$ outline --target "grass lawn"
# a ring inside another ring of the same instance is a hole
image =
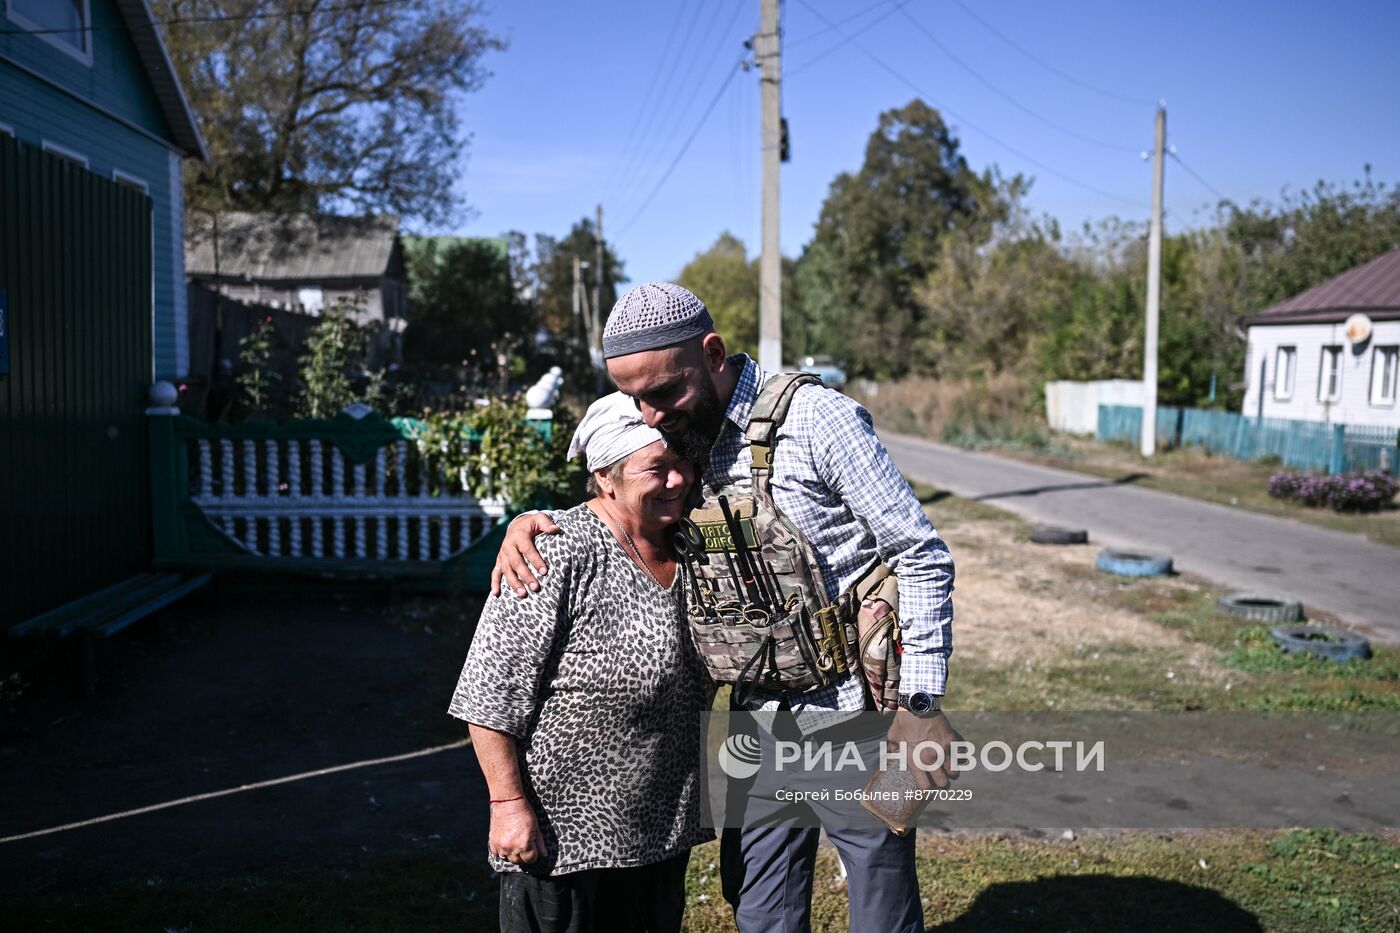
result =
[[[957,644],[946,705],[950,710],[1400,710],[1400,651],[1379,645],[1372,661],[1339,667],[1282,656],[1261,629],[1214,612],[1217,589],[1190,576],[1127,580],[1096,572],[1093,547],[1046,548],[1029,543],[1025,523],[994,508],[924,487],[917,490],[958,562]],[[953,931],[1050,930],[1400,930],[1400,837],[1314,830],[1090,833],[1069,840],[1035,834],[921,833],[918,860],[925,913],[930,929]],[[0,903],[9,930],[475,930],[495,927],[496,887],[478,852],[451,858],[388,858],[369,853],[353,864],[308,869],[295,875],[228,877],[204,881],[147,879],[75,893]],[[717,843],[696,848],[690,863],[686,928],[702,932],[734,929],[720,889]],[[815,930],[846,930],[846,896],[833,851],[821,850],[812,914]],[[464,636],[474,619],[452,604],[417,603],[413,623]],[[450,657],[425,680],[450,678],[461,657]]]
[[[1018,444],[990,445],[986,449],[1014,458],[1113,479],[1132,476],[1136,485],[1292,519],[1343,532],[1359,534],[1379,543],[1400,547],[1400,506],[1377,513],[1340,513],[1273,498],[1267,494],[1268,479],[1282,468],[1278,464],[1239,461],[1226,456],[1213,456],[1195,447],[1161,451],[1150,460],[1141,457],[1133,446],[1103,443],[1071,435],[1055,434],[1046,448]]]

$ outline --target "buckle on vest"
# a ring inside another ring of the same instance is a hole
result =
[[[838,675],[844,676],[850,669],[848,662],[849,658],[844,629],[840,616],[840,604],[836,603],[819,610],[815,615],[821,635],[817,642],[820,658],[819,665],[825,671],[834,671]],[[822,665],[821,660],[828,660],[828,664]]]
[[[750,447],[752,458],[752,468],[767,470],[771,469],[772,459],[772,449],[770,445],[755,442],[751,442]]]

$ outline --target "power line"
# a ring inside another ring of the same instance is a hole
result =
[[[684,0],[678,5],[675,17],[652,74],[652,79],[648,81],[645,95],[620,150],[624,155],[633,151],[632,145],[643,122],[643,118],[651,106],[660,85],[662,70],[671,57],[671,50],[689,1]],[[611,190],[617,180],[623,160],[619,158],[605,185],[605,190]]]
[[[683,54],[684,69],[670,68],[658,94],[653,110],[643,122],[643,126],[666,127],[665,133],[654,131],[644,132],[635,147],[626,154],[625,161],[607,191],[608,199],[618,193],[634,174],[647,176],[646,166],[658,155],[668,150],[677,133],[677,118],[688,113],[706,80],[707,69],[702,62],[704,50],[709,49],[716,38],[715,28],[723,9],[722,4],[715,2],[708,5],[710,17],[697,32],[697,28],[707,8],[705,3],[699,1],[686,27],[678,51]],[[722,49],[722,32],[708,63],[712,66]],[[694,55],[687,52],[687,38],[697,36]],[[671,87],[673,78],[680,78],[673,94]],[[678,102],[689,91],[684,107]]]
[[[1086,143],[1112,150],[1136,154],[1140,150],[1136,148],[1091,137],[1063,125],[1035,111],[995,85],[970,65],[961,59],[908,11],[902,7],[899,10],[909,22],[947,57],[970,74],[995,94],[1042,123],[1062,133]]]
[[[1168,154],[1190,175],[1199,183],[1218,198],[1220,202],[1232,202],[1232,200],[1224,195],[1203,177],[1182,160],[1178,154],[1174,151],[1169,150]]]
[[[1125,95],[1097,87],[1079,79],[1044,60],[1016,42],[995,27],[960,0],[950,0],[958,7],[1005,43],[1042,67],[1074,85],[1102,96],[1133,104],[1154,106],[1155,101]]]
[[[621,237],[645,211],[677,166],[688,150],[734,78],[741,71],[742,58],[730,69],[715,95],[707,106],[689,135],[661,177],[637,209],[615,236]]]
[[[892,0],[880,0],[863,9],[838,20],[833,24],[786,43],[784,48],[788,51],[813,39],[818,38],[832,31],[838,26],[857,20],[874,11],[887,5]],[[786,16],[786,4],[783,11]]]
[[[278,19],[319,14],[354,11],[372,7],[394,6],[417,2],[420,0],[364,0],[361,2],[343,5],[243,14],[178,17],[162,20],[152,19],[154,25],[163,26],[200,24],[222,22],[239,22],[266,19]],[[41,35],[83,33],[101,31],[124,30],[125,25],[97,26],[89,24],[85,26],[31,29],[13,28],[0,28],[0,35]]]
[[[683,116],[691,113],[708,75],[713,74],[715,63],[719,61],[732,30],[745,7],[745,0],[738,0],[729,19],[716,33],[710,27],[719,21],[716,16],[706,28],[707,40],[701,44],[701,48],[711,47],[711,39],[715,40],[708,59],[699,67],[689,94],[681,104],[679,93],[660,121],[660,125],[672,128],[668,136],[662,137],[658,134],[659,145],[653,150],[658,157],[670,147],[676,136],[678,128],[683,124]],[[644,168],[638,171],[643,178],[649,176],[650,172]],[[643,166],[648,165],[650,155],[636,164]],[[713,8],[717,11],[723,9],[722,5],[716,3]],[[696,54],[696,61],[700,62],[702,55]],[[653,151],[649,146],[647,151],[649,155]]]
[[[969,128],[1011,153],[1050,174],[1070,184],[1095,194],[1140,208],[1145,206],[1140,202],[1106,191],[1051,167],[1020,149],[1006,142],[940,102],[911,80],[857,42],[850,35],[845,40],[881,68],[925,99],[938,106],[940,110],[950,115]],[[824,22],[830,23],[830,20],[804,0],[797,1]]]
[[[844,38],[839,42],[833,45],[791,70],[785,71],[784,76],[790,78],[809,68],[849,44],[849,39]],[[901,0],[882,14],[850,35],[850,39],[860,36],[888,18],[895,13],[903,11],[904,6],[912,0]],[[821,32],[813,35],[824,34],[855,17],[847,17],[846,20],[839,21]],[[882,0],[882,3],[868,9],[857,16],[861,15],[884,4],[887,0]]]

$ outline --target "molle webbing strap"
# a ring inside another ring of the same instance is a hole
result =
[[[768,379],[762,387],[751,411],[746,436],[750,443],[752,458],[752,468],[755,474],[771,470],[772,450],[778,428],[785,420],[794,395],[801,386],[809,384],[821,385],[820,378],[816,374],[796,372],[792,373],[778,373]],[[755,488],[760,485],[757,481],[759,477],[755,475]]]

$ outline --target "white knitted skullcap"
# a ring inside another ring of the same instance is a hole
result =
[[[568,459],[572,460],[581,453],[586,455],[587,469],[591,472],[604,468],[663,438],[659,431],[647,426],[633,400],[620,392],[614,392],[593,402],[577,427],[568,452]]]
[[[604,357],[609,358],[676,345],[697,336],[714,331],[713,321],[703,302],[686,288],[667,282],[647,282],[629,289],[614,305],[603,332]]]

